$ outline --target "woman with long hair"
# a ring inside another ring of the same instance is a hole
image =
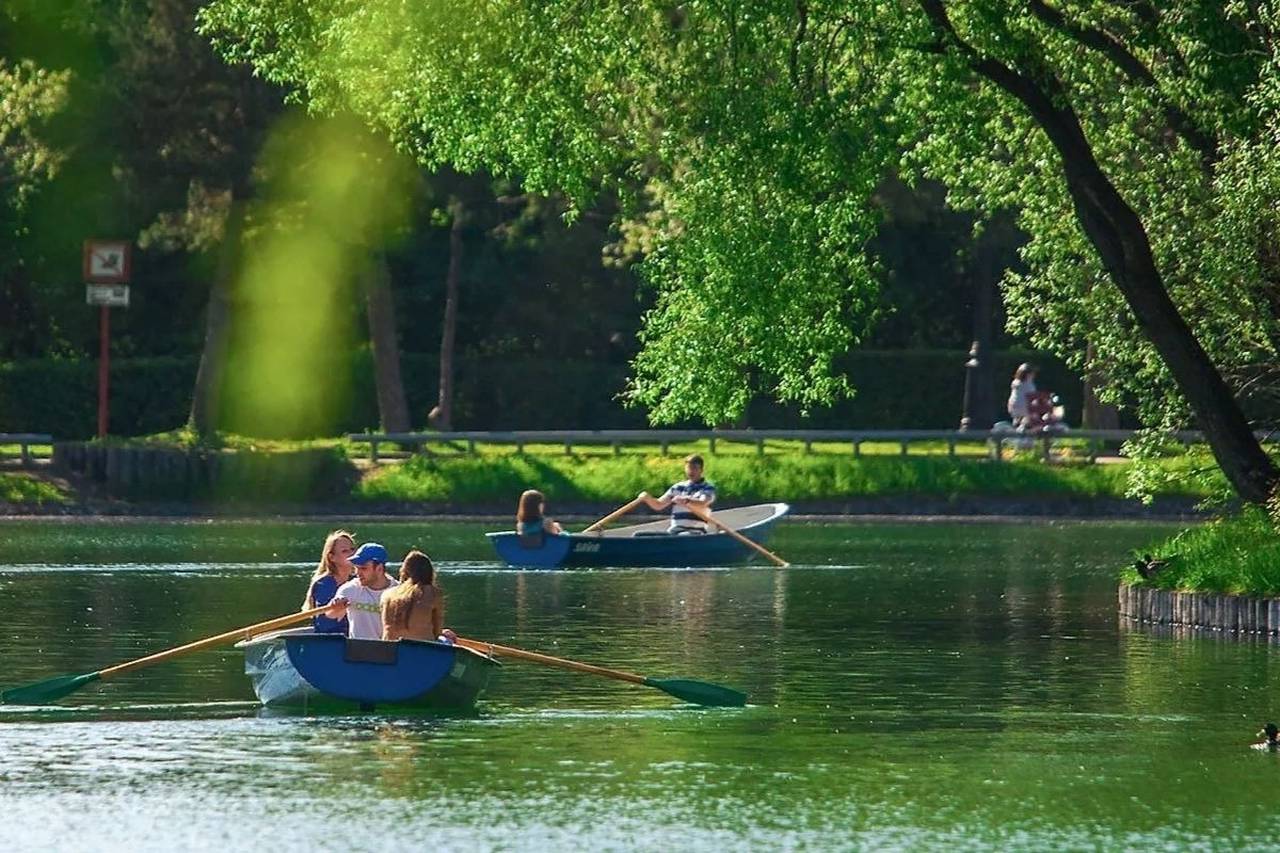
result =
[[[1007,410],[1010,415],[1014,428],[1030,426],[1031,415],[1030,406],[1030,401],[1033,395],[1037,393],[1036,382],[1037,368],[1028,362],[1019,365],[1015,371],[1011,384],[1010,396],[1007,402]]]
[[[521,543],[528,547],[541,547],[544,535],[560,535],[563,531],[561,525],[556,521],[545,518],[545,497],[540,491],[531,489],[523,492],[519,498],[516,520],[516,532],[521,538]]]
[[[319,563],[311,578],[303,604],[303,610],[329,604],[338,589],[351,578],[353,570],[350,558],[355,551],[354,536],[345,530],[333,530],[326,538]],[[313,625],[316,633],[348,633],[348,621],[346,617],[335,619],[321,615],[313,618]]]
[[[380,602],[383,627],[383,640],[415,639],[420,640],[435,640],[443,635],[452,639],[443,627],[444,610],[442,593],[435,583],[435,570],[429,556],[415,548],[405,555],[401,564],[399,585],[384,594]]]

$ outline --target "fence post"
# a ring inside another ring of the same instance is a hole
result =
[[[379,459],[378,452],[378,442],[376,439],[370,438],[370,460],[371,464],[376,465]]]

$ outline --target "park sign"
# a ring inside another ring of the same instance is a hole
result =
[[[91,305],[96,305],[108,307],[129,307],[130,289],[128,285],[91,284],[86,284],[86,304]]]
[[[86,285],[86,304],[100,306],[104,309],[111,307],[128,307],[130,292],[128,284],[131,272],[131,246],[127,241],[99,240],[85,240],[83,254],[83,274]]]
[[[129,282],[131,271],[131,259],[130,244],[125,241],[99,240],[86,240],[84,244],[83,265],[84,280],[86,283],[123,285]]]
[[[131,272],[131,258],[130,243],[123,241],[101,240],[85,240],[83,255],[83,274],[86,285],[86,304],[107,307],[129,307],[129,280]]]
[[[98,437],[106,437],[109,423],[109,407],[110,307],[129,307],[129,282],[131,271],[131,245],[128,241],[88,239],[83,244],[83,274],[86,285],[86,302],[100,307],[100,345],[98,395]]]

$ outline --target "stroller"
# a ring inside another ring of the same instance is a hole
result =
[[[1029,449],[1033,447],[1037,438],[1066,434],[1069,428],[1065,421],[1065,409],[1057,395],[1047,391],[1035,391],[1028,396],[1028,415],[1017,426],[1011,420],[997,421],[992,428],[992,434],[1009,435],[1008,440],[1002,437],[998,440],[993,437],[988,443],[994,457],[1001,445],[1008,444],[1017,449]]]

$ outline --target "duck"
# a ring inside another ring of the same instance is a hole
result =
[[[1257,732],[1257,736],[1265,736],[1265,740],[1252,744],[1251,748],[1256,750],[1263,751],[1276,752],[1280,751],[1280,740],[1277,739],[1280,734],[1280,728],[1273,722],[1268,722],[1261,731]]]
[[[1153,578],[1160,572],[1168,566],[1171,560],[1160,560],[1155,558],[1149,554],[1145,554],[1141,559],[1135,560],[1133,566],[1141,577],[1148,580]]]

